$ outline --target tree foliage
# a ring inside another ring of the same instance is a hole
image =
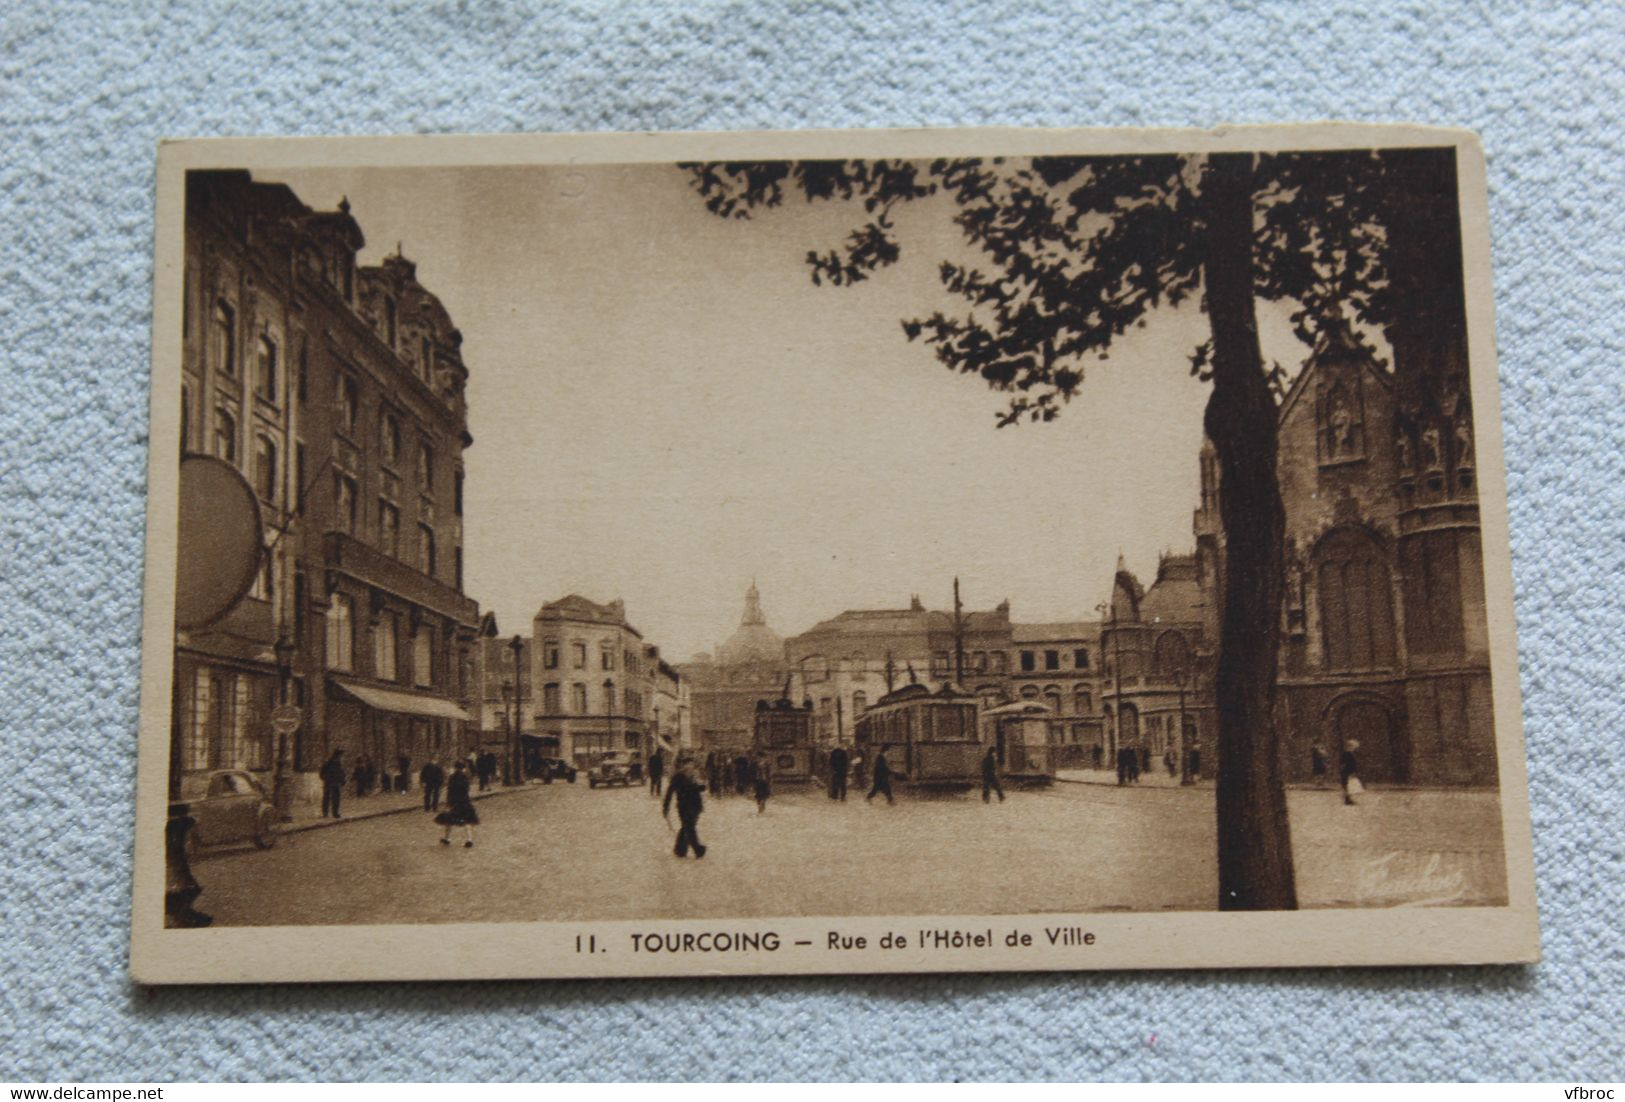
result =
[[[1201,296],[1205,241],[1202,155],[1067,157],[692,163],[682,166],[712,214],[740,220],[789,201],[860,201],[866,219],[836,246],[807,252],[805,260],[814,284],[852,285],[897,262],[903,253],[892,214],[900,204],[944,196],[953,202],[952,220],[981,259],[969,265],[943,260],[938,267],[942,286],[967,304],[965,311],[903,320],[907,339],[925,341],[950,370],[975,375],[1009,398],[998,424],[1053,420],[1082,384],[1088,362],[1105,359],[1112,343],[1158,308]],[[1383,325],[1395,312],[1383,260],[1383,158],[1377,151],[1258,154],[1253,160],[1255,293],[1262,299],[1295,302],[1292,320],[1299,337],[1312,346],[1324,325],[1341,320]],[[1207,378],[1212,346],[1206,341],[1190,354],[1191,373]],[[1277,392],[1284,388],[1287,372],[1278,364],[1266,370]]]

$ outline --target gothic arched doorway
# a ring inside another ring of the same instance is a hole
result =
[[[1334,701],[1331,707],[1331,726],[1337,741],[1332,749],[1334,756],[1352,740],[1359,744],[1354,753],[1359,774],[1364,781],[1405,783],[1409,778],[1409,764],[1402,750],[1392,709],[1381,699],[1369,696],[1357,696]]]

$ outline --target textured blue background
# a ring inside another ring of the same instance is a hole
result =
[[[1622,9],[1614,5],[1272,4],[1251,11],[1130,3],[1093,9],[1050,3],[891,6],[860,3],[487,5],[14,3],[0,11],[0,514],[1,716],[5,738],[0,875],[0,1078],[1109,1077],[1621,1077],[1622,1068],[1622,687],[1625,467],[1621,319],[1625,314]],[[125,979],[146,449],[153,155],[160,136],[1001,124],[1207,124],[1333,118],[1459,123],[1481,130],[1488,151],[1501,369],[1545,963],[1532,969],[389,986],[139,991]]]

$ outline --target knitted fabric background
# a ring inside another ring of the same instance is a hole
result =
[[[801,1077],[1008,1078],[1618,1078],[1625,1074],[1625,976],[1619,934],[1625,891],[1621,813],[1625,630],[1625,200],[1625,9],[1606,4],[1265,4],[1251,9],[1142,3],[1087,8],[1059,3],[875,5],[861,2],[538,4],[12,3],[0,13],[0,456],[4,570],[0,577],[0,714],[5,742],[0,1079]],[[1459,124],[1480,130],[1487,150],[1518,619],[1545,962],[1530,968],[403,985],[141,990],[126,978],[144,518],[154,146],[159,137],[192,135],[1258,122],[1326,118]]]

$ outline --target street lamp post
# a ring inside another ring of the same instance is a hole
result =
[[[516,634],[508,644],[513,653],[515,671],[511,755],[512,783],[517,785],[524,782],[521,729],[523,686],[522,655],[524,643],[522,636]]]
[[[1195,783],[1190,767],[1190,756],[1189,733],[1186,728],[1185,701],[1185,693],[1189,676],[1189,662],[1183,662],[1175,669],[1179,693],[1179,724],[1181,755],[1181,785],[1191,785]]]
[[[278,728],[277,733],[277,751],[272,788],[272,802],[278,821],[285,822],[291,821],[292,788],[288,771],[288,733]],[[273,646],[278,672],[278,706],[288,705],[288,688],[291,677],[291,667],[295,644],[286,634],[279,635]]]
[[[501,718],[505,745],[512,739],[512,721],[510,709],[510,699],[513,692],[513,684],[505,679],[501,684],[500,688],[502,696],[502,711]],[[504,786],[513,784],[511,768],[511,759],[505,748],[505,752],[502,756],[502,775]]]

